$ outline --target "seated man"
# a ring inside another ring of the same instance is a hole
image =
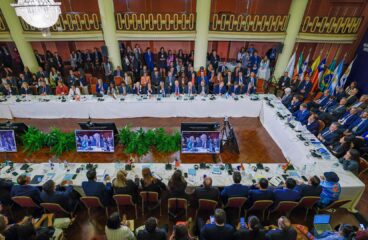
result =
[[[296,181],[292,178],[288,178],[287,180],[286,178],[285,188],[279,189],[275,189],[274,192],[274,197],[275,201],[274,206],[277,206],[278,203],[282,201],[299,201],[300,197],[301,197],[299,192],[294,189],[296,185]]]
[[[200,239],[209,240],[232,240],[235,232],[235,230],[231,225],[227,224],[226,223],[226,214],[224,210],[222,209],[216,209],[215,211],[214,218],[214,222],[212,223],[207,224],[202,227],[200,231]]]
[[[339,141],[332,145],[332,146],[330,149],[332,154],[336,156],[335,157],[339,158],[343,157],[346,153],[352,146],[353,142],[356,143],[354,135],[347,135],[349,136],[344,136],[339,139]]]
[[[306,125],[307,128],[310,132],[316,136],[317,136],[319,132],[320,124],[318,121],[318,115],[315,114],[311,114],[308,118]]]
[[[131,93],[132,90],[131,89],[129,85],[127,86],[125,82],[123,80],[121,84],[118,88],[119,94],[124,95],[124,96]]]
[[[250,74],[250,77],[248,79],[246,85],[245,83],[246,91],[244,91],[248,94],[255,94],[257,89],[256,90],[257,86],[257,81],[256,74],[253,70]]]
[[[163,96],[161,97],[164,97],[170,94],[169,90],[168,89],[165,85],[165,82],[164,81],[160,81],[160,85],[159,86],[158,91],[157,93],[161,95]]]
[[[321,142],[327,146],[329,146],[333,144],[338,140],[340,135],[338,131],[339,125],[339,123],[335,122],[331,124],[330,127],[326,127],[318,136],[318,138]]]
[[[214,92],[213,92],[214,94],[222,96],[222,95],[226,94],[227,91],[226,86],[225,86],[223,81],[221,82],[220,83],[220,84],[215,86],[214,88]]]
[[[308,183],[309,184],[303,184],[305,183],[300,184],[295,187],[295,190],[299,192],[302,199],[302,197],[316,196],[319,197],[322,191],[322,187],[320,185],[320,180],[318,176],[313,176],[309,178]]]
[[[166,240],[167,238],[167,234],[164,230],[157,228],[158,220],[152,216],[145,221],[145,224],[144,229],[138,231],[137,236],[137,240]]]
[[[329,97],[326,103],[323,106],[319,105],[321,106],[317,109],[312,110],[317,113],[325,112],[329,112],[333,110],[332,109],[336,104],[336,100],[335,96],[329,96]]]
[[[26,196],[32,198],[33,201],[38,204],[41,202],[40,194],[40,190],[36,187],[29,185],[31,181],[30,177],[25,174],[21,174],[17,179],[17,183],[20,185],[14,185],[11,190],[11,197],[20,196]]]
[[[300,108],[301,103],[302,105],[302,96],[298,95],[294,95],[292,98],[292,100],[288,107],[288,110],[292,113],[293,113],[299,110]]]
[[[319,114],[319,118],[323,121],[327,123],[334,122],[332,121],[337,121],[346,111],[346,98],[342,98],[339,103],[328,109],[327,112],[322,112]]]
[[[208,85],[206,85],[206,83],[203,79],[200,83],[200,85],[198,87],[198,94],[202,95],[203,96],[208,94],[209,92]]]
[[[363,111],[362,110],[367,108],[368,106],[368,95],[366,94],[365,94],[361,96],[358,101],[357,101],[351,106],[354,107],[355,107],[359,109],[359,111]]]
[[[174,84],[171,89],[171,93],[177,95],[183,94],[182,93],[182,89],[180,85],[178,80],[175,80]]]
[[[357,175],[358,174],[359,166],[359,162],[360,154],[358,150],[354,149],[350,149],[350,150],[346,152],[346,153],[343,157],[339,159],[339,161],[343,166],[344,170],[350,171]]]
[[[197,205],[199,200],[202,199],[212,200],[217,202],[219,200],[219,196],[220,194],[218,188],[212,186],[212,178],[210,177],[206,177],[203,182],[203,187],[197,187],[194,192],[194,197],[195,203],[193,204]]]
[[[234,85],[230,87],[229,93],[233,96],[237,95],[242,94],[242,90],[238,82],[236,81],[235,81]]]
[[[289,107],[293,98],[293,96],[291,92],[291,89],[288,87],[284,89],[284,93],[285,93],[281,100],[282,104],[287,108]]]
[[[237,171],[233,173],[233,178],[234,184],[224,187],[224,188],[221,192],[221,197],[223,201],[224,205],[225,203],[226,205],[228,198],[235,197],[243,197],[248,198],[248,192],[250,188],[247,186],[243,185],[240,183],[242,178],[240,173],[241,172]]]
[[[196,94],[196,90],[191,81],[190,80],[187,84],[187,85],[184,90],[184,93],[188,95],[192,95]]]
[[[321,107],[324,107],[327,103],[329,99],[330,93],[330,92],[327,88],[319,98],[307,103],[308,109],[317,109]]]
[[[271,240],[296,240],[297,238],[297,231],[293,228],[289,219],[283,216],[278,219],[278,228],[276,229],[270,230],[266,235],[266,239]]]
[[[310,79],[309,76],[306,76],[304,80],[300,82],[300,83],[297,88],[297,92],[303,96],[305,100],[307,98],[313,86],[311,82],[310,83]]]
[[[73,187],[71,186],[72,182],[70,181],[63,181],[60,186],[56,186],[55,182],[52,180],[48,180],[43,184],[42,188],[43,190],[40,195],[42,202],[47,203],[53,203],[58,204],[66,210],[68,211],[72,211],[77,201],[73,201],[71,195],[73,191]],[[65,191],[61,190],[65,187]],[[64,186],[67,185],[68,183],[68,186]]]
[[[51,89],[48,85],[47,86],[45,81],[44,81],[39,82],[42,84],[38,87],[38,94],[42,96],[49,95],[51,95]]]
[[[264,178],[261,178],[259,181],[258,185],[256,185],[256,188],[252,189],[249,190],[248,195],[248,199],[246,204],[246,208],[250,208],[253,204],[255,201],[264,200],[274,200],[274,194],[272,190],[270,189],[268,189],[268,180]]]
[[[300,105],[299,110],[293,113],[293,115],[295,118],[295,120],[300,122],[301,124],[305,125],[307,122],[308,118],[310,114],[310,113],[307,108],[307,105],[303,103],[303,104]]]
[[[346,112],[343,116],[338,119],[339,124],[340,122],[340,127],[341,129],[345,129],[349,127],[349,125],[353,123],[358,117],[359,119],[358,109],[354,107],[352,107],[351,106],[350,111]]]
[[[358,118],[348,126],[344,133],[345,136],[351,135],[358,136],[362,135],[364,132],[368,131],[368,110],[367,110],[362,113],[361,112],[360,118]]]
[[[94,170],[88,170],[87,175],[87,177],[88,181],[86,181],[82,182],[82,187],[84,192],[86,196],[91,196],[98,197],[100,200],[102,204],[107,205],[109,204],[112,191],[111,183],[109,181],[109,177],[105,177],[106,184],[97,181],[96,171]]]

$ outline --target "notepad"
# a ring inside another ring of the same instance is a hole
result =
[[[190,168],[189,170],[188,168],[188,174],[192,176],[196,176],[196,170],[194,168]]]

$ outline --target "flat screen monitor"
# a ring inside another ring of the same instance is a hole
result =
[[[0,130],[0,152],[15,152],[17,151],[15,137],[14,130]]]
[[[112,130],[75,130],[76,144],[77,153],[78,152],[103,152],[110,153],[114,152],[114,135]]]
[[[221,139],[220,138],[220,131],[183,131],[182,134],[182,141],[181,152],[185,154],[219,154],[220,152]]]
[[[118,134],[118,131],[116,127],[115,123],[106,123],[88,122],[81,122],[79,124],[81,128],[81,129],[86,130],[111,130],[115,133],[113,134]]]
[[[16,135],[20,135],[25,133],[28,129],[28,126],[24,123],[18,123],[7,121],[9,122],[4,122],[0,123],[0,130],[14,130]]]
[[[185,122],[181,123],[181,131],[215,131],[219,129],[220,125],[220,123],[216,122]]]

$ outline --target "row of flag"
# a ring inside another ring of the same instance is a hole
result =
[[[336,87],[344,87],[349,75],[353,64],[355,59],[351,61],[348,67],[343,74],[344,61],[344,57],[336,67],[336,63],[337,65],[336,57],[334,58],[328,67],[326,67],[326,57],[321,60],[321,55],[318,56],[310,66],[308,69],[310,58],[310,53],[309,53],[303,63],[303,53],[300,54],[297,64],[296,61],[296,50],[291,57],[285,71],[289,73],[288,74],[289,78],[298,77],[303,80],[305,76],[309,76],[313,85],[312,92],[317,88],[321,91],[328,89],[330,90],[330,94],[333,95],[335,92]]]

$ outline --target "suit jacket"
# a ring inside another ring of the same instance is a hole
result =
[[[300,106],[302,103],[301,101],[296,101],[298,102],[291,103],[288,108],[290,112],[294,113],[294,112],[298,111]]]
[[[175,77],[173,76],[171,77],[171,81],[168,75],[165,80],[165,85],[171,88],[173,86],[174,86],[175,81]]]
[[[355,95],[353,96],[349,96],[347,99],[346,106],[350,106],[354,104],[358,99]]]
[[[151,77],[151,82],[153,86],[158,86],[161,80],[161,77],[159,76],[155,76],[154,73]]]
[[[284,95],[281,101],[284,106],[288,108],[290,106],[293,96],[294,95],[290,94],[288,95]]]
[[[153,54],[151,51],[150,55],[148,52],[145,52],[144,55],[144,59],[148,69],[151,71],[153,70],[154,66]]]
[[[349,127],[348,129],[356,136],[360,136],[367,131],[368,131],[368,120],[366,119],[364,120],[360,118],[357,118]]]
[[[283,201],[299,201],[300,197],[301,197],[299,192],[295,190],[291,189],[283,188],[285,189],[278,189],[274,190],[274,194],[275,206],[280,202]]]
[[[252,206],[255,201],[264,200],[274,200],[274,194],[272,190],[270,189],[265,190],[255,189],[250,189],[248,193],[248,199],[246,204],[246,208],[248,208]]]
[[[125,89],[125,93],[127,94],[131,94],[132,92],[132,90],[130,86],[126,86]],[[118,88],[119,94],[124,94],[124,90],[121,86],[119,87]]]
[[[213,93],[216,94],[225,94],[227,91],[225,86],[224,85],[221,89],[220,86],[221,85],[216,85],[218,86],[215,86]]]
[[[10,88],[9,90],[4,88],[3,90],[3,94],[6,96],[17,95],[17,91],[14,87],[10,87]]]
[[[243,74],[242,79],[239,78],[241,77],[237,77],[235,80],[235,82],[238,82],[240,86],[241,84],[246,85],[247,85],[247,76],[246,78]]]
[[[299,85],[297,89],[299,93],[303,94],[304,98],[306,98],[311,90],[313,85],[312,84],[310,81],[308,82],[304,80],[299,84]],[[306,91],[303,93],[299,92],[302,90]]]
[[[316,186],[314,186],[306,184],[300,184],[302,185],[297,185],[294,190],[299,192],[301,197],[310,196],[315,196],[319,197],[322,191],[322,187],[320,185]]]
[[[339,135],[338,131],[330,132],[329,128],[327,126],[321,133],[321,134],[324,139],[323,143],[326,145],[331,145],[338,140],[339,136]]]
[[[208,94],[209,92],[208,86],[206,85],[203,87],[200,85],[198,87],[198,94],[201,94],[202,92],[202,88],[204,88],[203,90],[205,94]]]
[[[224,188],[221,192],[221,197],[224,203],[226,203],[228,199],[228,198],[235,197],[244,197],[248,198],[248,193],[251,187],[240,184],[233,183],[232,185],[224,187]]]
[[[346,111],[346,107],[344,106],[336,105],[332,110],[330,113],[331,117],[335,120],[339,119]]]
[[[111,187],[111,183],[107,183],[105,186],[105,184],[101,182],[89,181],[85,181],[83,182],[82,183],[82,187],[84,192],[86,196],[91,196],[98,197],[102,203],[106,205],[108,204],[110,199],[108,198],[110,197],[112,188]]]
[[[20,94],[25,95],[32,95],[33,93],[33,92],[30,88],[24,89],[26,88],[21,88],[20,93]]]
[[[11,205],[12,203],[11,197],[10,194],[11,190],[13,186],[13,185],[12,181],[6,179],[0,178],[0,203],[6,205]]]
[[[235,90],[235,86],[231,86],[230,89],[229,93],[232,94],[234,93],[236,95],[242,94],[242,90],[240,86],[238,86]]]
[[[290,87],[290,78],[288,77],[281,76],[279,79],[278,83],[278,87],[281,88],[285,88]]]
[[[306,126],[309,131],[316,136],[318,135],[319,131],[319,129],[320,125],[318,121],[314,121],[310,124],[306,123]]]
[[[91,54],[92,56],[92,60],[94,64],[96,62],[97,60],[100,65],[102,62],[102,55],[100,51],[95,51]]]
[[[185,95],[186,94],[189,94],[189,88],[187,85],[184,90]],[[191,93],[192,94],[196,94],[196,90],[194,86],[192,86]]]
[[[183,90],[182,92],[182,89],[180,85],[176,87],[174,84],[171,88],[171,93],[174,94],[179,93],[177,94],[182,94]]]
[[[328,100],[324,106],[321,106],[322,110],[326,112],[328,112],[332,111],[332,108],[336,105],[336,101],[334,100]]]
[[[202,77],[200,76],[198,76],[196,80],[196,85],[199,86],[200,86],[201,80],[202,82]],[[204,76],[203,78],[207,86],[209,85],[209,80],[207,76]]]
[[[51,88],[47,85],[44,87],[40,86],[38,89],[39,96],[40,95],[45,93],[47,95],[51,95]]]
[[[71,211],[73,208],[73,201],[71,200],[71,196],[70,196],[73,190],[73,187],[71,186],[67,186],[69,187],[66,187],[65,191],[55,191],[55,192],[51,194],[47,194],[46,192],[42,191],[40,195],[42,202],[47,203],[54,203],[58,204],[62,207],[68,211]]]
[[[115,70],[114,69],[113,76],[116,77],[117,76],[124,77],[124,74],[122,70],[119,71]]]
[[[36,187],[29,185],[14,185],[11,190],[11,197],[18,196],[24,196],[31,197],[34,202],[38,204],[41,202],[40,194],[40,190]]]
[[[307,122],[308,118],[310,114],[311,113],[307,110],[302,111],[300,110],[299,110],[293,113],[294,118],[295,116],[296,121],[298,121],[302,123],[304,126]]]
[[[195,190],[194,194],[195,200],[195,204],[198,204],[198,200],[201,199],[213,200],[217,202],[219,199],[220,193],[218,189],[219,188],[213,187],[209,188],[201,187],[197,187]]]
[[[346,112],[343,116],[339,118],[339,122],[341,123],[342,127],[346,128],[350,126],[355,120],[359,118],[358,114],[353,114],[355,115],[350,114],[350,112]]]

